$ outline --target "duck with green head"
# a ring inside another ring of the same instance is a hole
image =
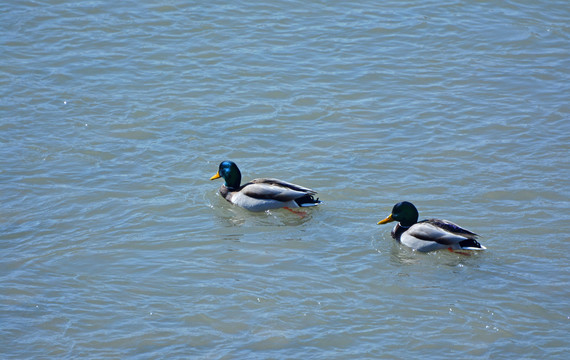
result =
[[[444,249],[452,250],[482,250],[487,249],[477,241],[477,234],[463,228],[456,224],[446,220],[436,219],[427,219],[418,222],[419,213],[415,206],[410,202],[404,201],[394,205],[391,214],[386,218],[378,222],[379,225],[394,221],[398,222],[393,229],[391,233],[392,237],[401,243],[414,249],[421,252],[426,252]]]
[[[284,181],[272,178],[258,178],[241,185],[241,172],[235,163],[231,161],[223,161],[219,166],[218,172],[209,180],[222,178],[226,181],[220,188],[220,193],[226,200],[235,205],[239,206],[248,210],[257,212],[280,208],[293,208],[315,206],[322,202],[314,198],[315,192],[314,190]]]

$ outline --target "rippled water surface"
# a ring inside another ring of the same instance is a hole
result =
[[[15,1],[0,4],[0,247],[0,353],[3,358],[385,359],[563,359],[568,355],[570,328],[569,146],[570,142],[570,8],[567,1],[364,1],[360,2],[312,1],[229,2],[225,1]],[[232,206],[217,194],[221,181],[209,181],[222,160],[233,160],[240,166],[244,180],[267,175],[316,189],[324,203],[304,217],[282,210],[254,214]],[[401,246],[390,238],[391,225],[375,225],[402,199],[416,203],[422,217],[444,217],[479,233],[488,251],[467,256],[446,252],[420,254]]]

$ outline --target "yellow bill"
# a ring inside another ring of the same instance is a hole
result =
[[[388,217],[382,220],[377,223],[378,225],[385,224],[389,222],[396,221],[392,218],[392,214],[391,213]]]

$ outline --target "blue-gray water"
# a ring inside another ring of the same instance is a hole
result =
[[[0,288],[0,354],[2,358],[380,359],[563,359],[568,355],[570,328],[569,146],[570,142],[570,8],[567,1],[293,1],[239,2],[15,0],[0,4]],[[325,203],[302,218],[284,210],[255,214],[231,206],[216,193],[221,181],[209,181],[220,161],[229,159],[239,164],[245,180],[261,176],[276,177],[316,189]],[[446,252],[419,254],[397,245],[389,236],[391,225],[375,225],[402,199],[416,203],[422,217],[444,217],[479,233],[487,251],[468,257]]]

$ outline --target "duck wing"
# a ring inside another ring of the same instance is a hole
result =
[[[275,200],[283,202],[286,202],[300,198],[309,194],[316,194],[316,192],[308,188],[277,179],[265,178],[261,178],[259,179],[255,179],[243,185],[239,192],[247,196],[257,199],[266,199]]]
[[[297,191],[304,192],[305,194],[309,194],[313,195],[317,193],[317,192],[311,189],[295,184],[278,179],[272,178],[260,178],[249,181],[250,183],[259,184],[266,184],[286,188]]]
[[[428,219],[423,222],[427,222],[444,230],[449,232],[470,238],[475,238],[479,235],[472,232],[450,221],[442,219]]]
[[[430,219],[415,224],[406,231],[406,235],[413,237],[420,240],[437,242],[437,243],[448,246],[454,245],[466,240],[474,238],[475,234],[467,230],[463,229],[457,225],[447,221],[441,222],[442,220],[433,221]],[[468,233],[457,232],[456,227],[467,232]]]

